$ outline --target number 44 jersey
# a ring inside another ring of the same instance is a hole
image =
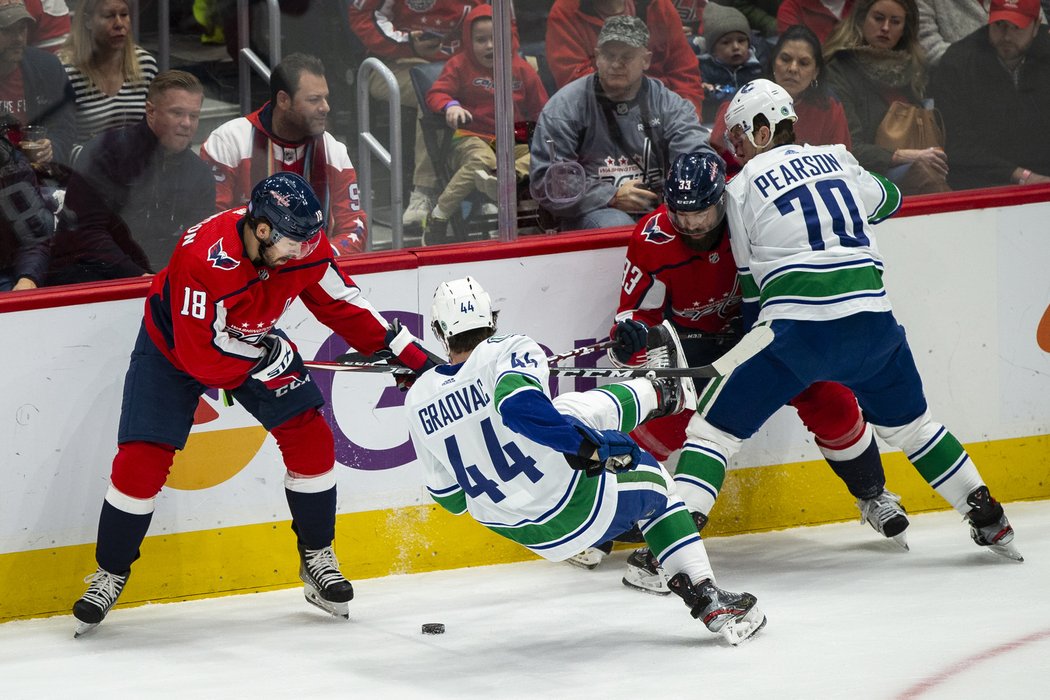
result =
[[[821,146],[784,145],[755,156],[727,186],[727,207],[733,252],[743,283],[745,301],[761,301],[760,322],[775,319],[830,320],[866,311],[882,312],[892,310],[881,280],[883,264],[872,235],[871,225],[893,215],[901,204],[899,189],[891,181],[863,169],[843,145]]]
[[[605,472],[594,478],[570,467],[563,452],[575,452],[581,440],[570,420],[551,407],[547,386],[549,375],[546,355],[534,341],[522,335],[492,337],[478,345],[463,364],[440,366],[427,372],[414,383],[405,400],[410,435],[423,469],[427,489],[437,503],[456,515],[468,511],[477,522],[551,560],[559,561],[598,541],[611,525],[617,502],[616,480],[607,478]],[[533,431],[539,424],[537,413],[547,424],[541,437],[544,445],[507,426],[523,417]],[[529,416],[518,416],[525,405],[537,409]],[[547,446],[564,442],[562,451]]]

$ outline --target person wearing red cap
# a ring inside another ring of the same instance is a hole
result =
[[[955,189],[1015,184],[1050,183],[1050,142],[1031,136],[1045,129],[1046,114],[1050,114],[1050,36],[1045,25],[1039,24],[1040,0],[991,0],[987,25],[948,48],[934,77],[932,91],[937,106],[944,118],[950,164],[949,183]]]
[[[928,65],[932,67],[937,65],[950,45],[964,38],[983,26],[987,24],[990,0],[917,0],[919,15],[918,27],[920,44],[925,52]],[[1045,21],[1045,15],[1040,18],[1041,23]],[[1049,4],[1050,0],[1045,0],[1044,5]]]

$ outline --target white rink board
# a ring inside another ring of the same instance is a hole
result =
[[[1015,207],[901,218],[877,227],[890,294],[913,347],[933,413],[965,443],[1050,433],[1050,354],[1038,349],[1035,328],[1050,302],[1050,236],[1045,235],[1050,202]],[[5,485],[0,500],[0,554],[92,542],[113,456],[124,372],[141,317],[142,299],[0,314],[1,337],[0,362],[5,369],[0,406],[0,474]],[[603,338],[610,327],[622,269],[623,249],[607,249],[429,267],[355,276],[369,301],[419,333],[423,314],[429,322],[430,295],[440,280],[472,274],[487,288],[500,310],[501,330],[528,333],[555,353]],[[330,379],[339,461],[340,512],[362,512],[428,503],[409,445],[398,393],[387,376],[313,375],[322,386]],[[281,483],[284,472],[275,443],[268,437],[246,467],[224,483],[200,491],[163,490],[150,532],[154,535],[284,520],[288,516]],[[809,437],[791,410],[782,410],[743,450],[734,467],[781,464],[820,458]],[[314,358],[330,335],[297,301],[280,321],[307,359]],[[254,424],[244,410],[207,399],[219,416],[200,430],[229,430]],[[432,350],[441,347],[427,329],[423,337]],[[571,390],[577,380],[563,380],[561,390]]]

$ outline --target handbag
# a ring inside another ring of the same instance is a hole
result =
[[[938,112],[908,103],[893,101],[877,128],[874,143],[878,146],[892,150],[903,149],[924,149],[933,147],[942,148],[946,145],[943,124]]]

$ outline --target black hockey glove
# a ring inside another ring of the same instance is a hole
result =
[[[632,319],[628,319],[617,322],[610,337],[617,344],[610,348],[616,360],[622,364],[626,365],[631,363],[634,355],[646,349],[648,326]]]
[[[399,320],[395,318],[391,323],[387,333],[386,340],[388,347],[382,349],[376,353],[377,358],[385,359],[389,364],[408,367],[413,370],[413,374],[395,374],[395,382],[399,390],[405,392],[413,385],[416,379],[426,371],[440,364],[444,364],[442,359],[425,348],[407,329],[402,327]]]
[[[263,337],[260,342],[260,346],[264,349],[265,353],[252,370],[251,377],[263,383],[266,388],[272,390],[278,390],[300,379],[305,372],[302,360],[294,343],[280,335],[272,333]]]

